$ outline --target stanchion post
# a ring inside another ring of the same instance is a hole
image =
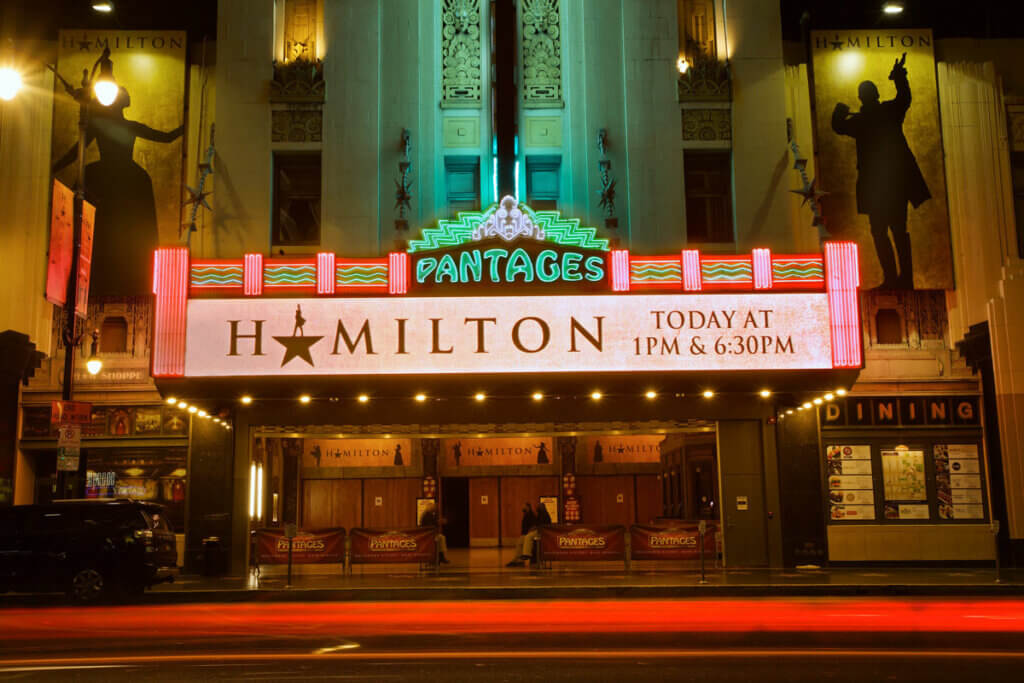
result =
[[[287,578],[286,588],[290,588],[292,583],[293,549],[293,540],[297,533],[297,525],[293,523],[289,523],[285,525],[285,534],[288,539],[288,555]]]
[[[699,549],[701,572],[701,576],[700,583],[703,584],[707,583],[705,573],[705,559],[704,555],[705,545],[705,536],[707,528],[706,520],[700,520],[698,525],[700,549]]]
[[[998,537],[1000,529],[1000,521],[996,519],[992,521],[990,526],[993,542],[996,575],[995,582],[1000,584],[1001,580],[1001,570],[999,554]]]

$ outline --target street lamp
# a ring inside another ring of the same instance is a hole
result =
[[[68,95],[78,104],[77,178],[75,183],[71,269],[67,284],[61,334],[65,349],[62,399],[67,402],[72,399],[74,371],[75,351],[81,343],[83,334],[78,331],[76,308],[78,303],[83,209],[85,198],[85,153],[90,109],[97,103],[105,107],[113,103],[120,91],[113,77],[113,66],[110,56],[110,48],[106,47],[89,72],[84,72],[81,87],[75,88],[61,76],[54,65],[46,64],[63,86]],[[12,67],[0,68],[0,98],[8,100],[13,99],[21,89],[22,81],[20,74]],[[86,364],[89,372],[94,375],[100,371],[102,363],[97,356],[97,334],[94,330],[91,356]],[[86,480],[86,458],[79,457],[76,497],[84,497]],[[65,484],[61,475],[58,471],[58,489],[63,494]]]
[[[90,375],[94,376],[98,375],[101,370],[103,365],[102,361],[98,356],[98,330],[93,330],[92,335],[91,349],[90,356],[85,364]]]

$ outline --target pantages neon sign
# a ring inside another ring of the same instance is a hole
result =
[[[822,255],[775,255],[763,248],[746,255],[708,255],[692,249],[665,256],[634,256],[624,249],[612,249],[595,231],[553,211],[536,211],[507,197],[484,212],[464,212],[425,231],[407,250],[378,258],[343,258],[332,253],[274,259],[248,253],[239,259],[191,259],[186,248],[161,248],[154,256],[155,328],[152,374],[157,378],[273,375],[379,375],[481,373],[657,372],[855,368],[862,365],[856,244],[827,241]]]

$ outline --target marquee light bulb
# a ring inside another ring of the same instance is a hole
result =
[[[847,390],[843,388],[840,388],[835,391],[836,395],[840,396],[844,396],[847,394]]]
[[[657,397],[657,393],[653,390],[649,390],[645,393],[645,397],[648,399],[653,399]]]
[[[309,404],[312,400],[311,396],[307,394],[302,394],[299,398],[300,403],[305,404]]]
[[[707,399],[713,398],[714,397],[714,393],[713,391],[709,389],[702,392],[703,397]]]
[[[240,398],[240,402],[245,405],[249,405],[252,403],[253,399],[250,395],[244,395]]]
[[[813,399],[813,404],[816,405],[820,405],[823,403],[823,399],[821,398],[817,398]]]
[[[172,405],[176,404],[179,400],[174,397],[169,397],[165,400],[167,404]]]
[[[0,99],[7,101],[12,100],[18,93],[22,86],[22,81],[21,74],[13,68],[9,67],[0,68]]]
[[[806,402],[801,406],[805,409],[808,409],[812,407],[812,406],[811,402]]]
[[[540,392],[534,392],[532,395],[532,399],[535,401],[541,401],[544,397],[542,393]]]
[[[369,396],[366,394],[359,394],[357,398],[358,402],[363,403],[365,403],[369,401]]]
[[[600,400],[603,396],[603,394],[599,391],[594,391],[590,395],[593,400]]]
[[[426,401],[427,397],[424,393],[419,393],[415,395],[414,399],[418,402],[422,402]]]
[[[184,401],[179,401],[177,405],[178,408],[183,410],[189,408],[188,404]]]
[[[197,414],[201,417],[204,418],[208,417],[208,413],[204,410],[199,410]]]
[[[769,389],[764,389],[759,392],[759,395],[763,398],[768,398],[770,397],[772,393]]]
[[[833,393],[829,392],[824,395],[825,400],[830,401],[834,400],[835,396]]]
[[[474,395],[474,399],[478,402],[482,402],[486,399],[486,395],[482,392],[478,392]]]
[[[192,414],[196,414],[198,410],[199,409],[195,406],[189,406],[188,408],[188,412]]]

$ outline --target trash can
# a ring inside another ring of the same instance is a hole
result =
[[[207,537],[202,540],[204,567],[203,576],[214,577],[223,575],[224,571],[224,555],[220,538],[216,536]]]

